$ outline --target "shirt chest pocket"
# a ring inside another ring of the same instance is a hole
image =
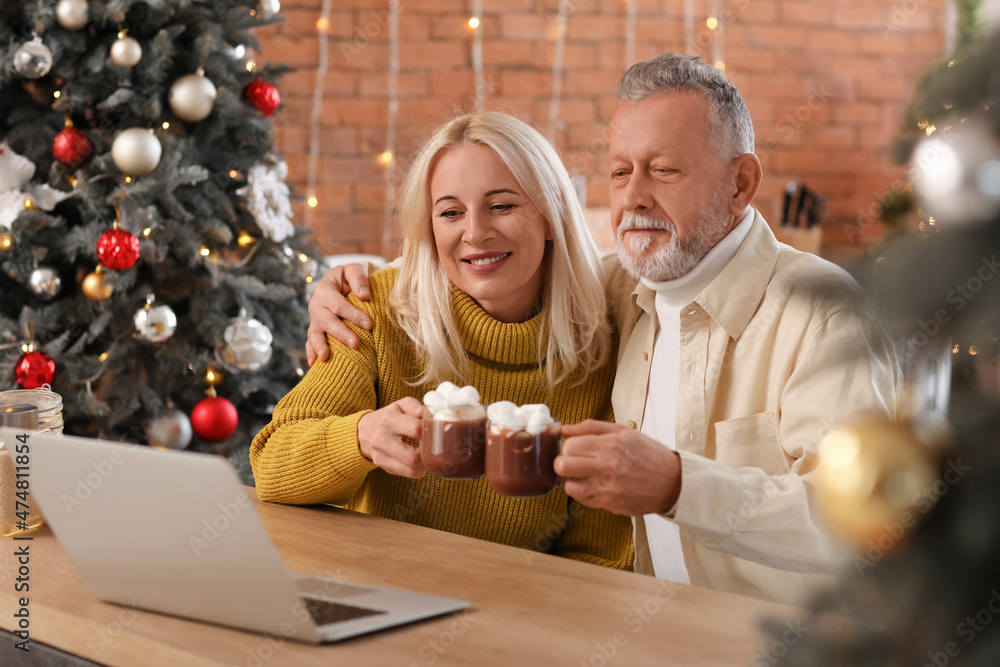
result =
[[[715,460],[732,468],[751,467],[761,468],[769,475],[785,474],[790,470],[779,442],[776,416],[772,411],[735,419],[718,422],[714,424],[716,450]]]

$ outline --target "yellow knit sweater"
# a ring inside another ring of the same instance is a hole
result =
[[[357,425],[362,415],[408,396],[419,399],[434,386],[407,385],[421,370],[413,342],[392,322],[388,314],[388,296],[399,271],[387,268],[370,276],[372,301],[352,302],[372,317],[372,331],[354,329],[362,341],[357,351],[336,343],[331,345],[329,359],[312,367],[304,379],[277,405],[270,422],[256,437],[249,453],[259,497],[265,501],[296,504],[336,503],[349,509],[509,545],[551,553],[621,569],[632,569],[633,552],[631,519],[580,505],[568,498],[561,484],[543,498],[509,498],[495,493],[484,478],[473,480],[444,480],[429,474],[418,480],[389,475],[359,453]],[[465,293],[453,288],[453,306],[462,341],[472,361],[470,382],[480,393],[483,405],[506,399],[519,404],[548,402],[553,417],[568,425],[589,418],[612,420],[611,398],[616,350],[611,350],[611,361],[580,385],[560,384],[549,398],[546,380],[536,365],[542,316],[521,323],[502,323],[491,318]]]

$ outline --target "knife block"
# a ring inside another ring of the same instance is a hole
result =
[[[801,251],[819,255],[822,245],[823,238],[821,226],[817,225],[809,228],[783,226],[777,227],[774,231],[775,235],[778,241]]]

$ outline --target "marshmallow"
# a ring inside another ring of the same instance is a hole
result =
[[[423,401],[424,405],[434,409],[434,419],[445,421],[455,421],[465,419],[478,419],[485,415],[485,409],[479,404],[480,398],[478,391],[472,386],[459,387],[451,382],[445,381],[435,389],[425,393]]]
[[[533,413],[525,425],[525,430],[532,435],[536,435],[542,433],[550,427],[552,421],[547,413],[547,409],[544,413],[539,410]]]
[[[487,415],[490,421],[499,425],[511,428],[517,428],[520,422],[517,418],[516,413],[517,407],[513,402],[507,401],[501,401],[491,404],[487,409]]]
[[[463,398],[463,405],[476,405],[480,403],[480,395],[474,386],[466,386],[453,393],[453,396]]]
[[[546,430],[554,423],[552,419],[547,404],[527,404],[519,407],[507,400],[489,405],[487,415],[492,425],[515,431],[525,430],[534,435],[538,434]]]
[[[460,389],[458,386],[448,381],[444,381],[437,387],[437,391],[443,395],[447,396],[456,391]]]
[[[434,414],[434,419],[438,421],[459,421],[460,417],[458,413],[448,408],[440,408]]]
[[[423,402],[425,406],[437,408],[446,407],[447,405],[447,399],[439,392],[435,390],[431,390],[424,395]]]

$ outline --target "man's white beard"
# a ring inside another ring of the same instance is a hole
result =
[[[616,248],[620,263],[631,276],[655,282],[675,280],[689,273],[726,234],[728,215],[721,205],[721,197],[717,197],[712,210],[701,212],[688,231],[686,239],[682,242],[678,241],[675,226],[670,222],[641,214],[625,213],[616,235]],[[630,229],[661,229],[670,233],[670,239],[649,256],[643,254],[652,242],[651,236],[646,234],[635,235],[626,242],[623,234]]]

